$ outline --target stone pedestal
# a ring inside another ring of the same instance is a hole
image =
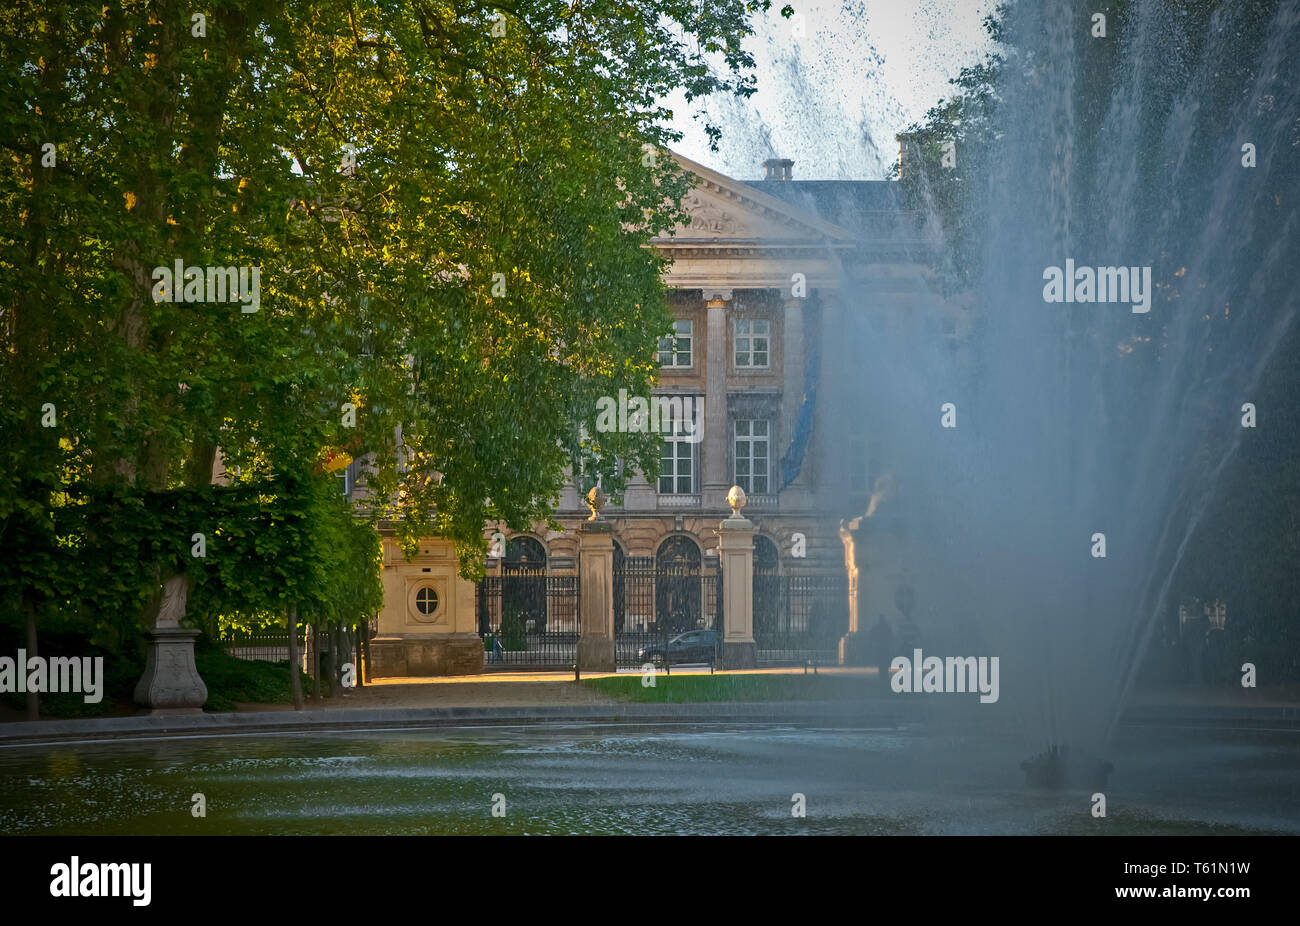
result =
[[[756,643],[753,636],[753,576],[754,524],[739,513],[745,502],[745,494],[737,487],[733,487],[727,496],[734,513],[721,522],[717,531],[719,538],[719,554],[723,585],[723,614],[722,667],[728,669],[756,668]]]
[[[148,633],[148,650],[145,670],[134,691],[135,702],[152,713],[198,713],[207,699],[208,691],[197,670],[194,660],[194,642],[201,631],[165,626]]]
[[[581,671],[596,672],[613,672],[616,668],[613,604],[613,536],[611,523],[596,516],[580,525],[578,532],[579,550],[580,617],[581,634],[577,651],[577,663]]]

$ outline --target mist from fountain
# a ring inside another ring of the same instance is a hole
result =
[[[1090,35],[1090,9],[1079,3],[1015,3],[1006,22],[1012,53],[1000,89],[997,143],[975,182],[985,184],[989,207],[981,217],[982,269],[968,303],[976,324],[965,348],[953,351],[925,307],[938,298],[928,274],[888,280],[845,267],[845,311],[828,312],[822,417],[831,453],[847,451],[851,439],[864,436],[880,445],[898,490],[879,512],[906,525],[902,534],[881,534],[875,543],[893,546],[915,579],[919,618],[935,655],[1000,656],[1001,702],[980,708],[1015,723],[1035,750],[1067,744],[1073,753],[1103,758],[1158,618],[1170,605],[1171,579],[1240,443],[1260,433],[1243,426],[1243,412],[1293,324],[1300,299],[1300,230],[1294,196],[1300,140],[1300,2],[1222,5],[1203,34],[1164,0],[1134,0],[1122,28],[1104,39]],[[1044,272],[1071,260],[1080,267],[1151,267],[1149,312],[1123,302],[1046,302]],[[1118,42],[1105,86],[1089,83],[1089,42]],[[953,403],[956,427],[941,426],[942,404]],[[1256,167],[1243,167],[1243,143],[1255,145]],[[927,217],[930,234],[941,235],[935,216]],[[1255,64],[1243,77],[1241,55]]]

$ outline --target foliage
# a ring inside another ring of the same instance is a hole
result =
[[[509,609],[502,615],[502,623],[500,632],[503,650],[514,652],[528,650],[525,611],[517,609]]]
[[[238,659],[219,651],[196,653],[196,666],[208,689],[209,695],[204,707],[206,711],[234,711],[238,703],[261,703],[292,704],[288,663]],[[310,681],[306,674],[300,673],[301,682],[305,691]]]
[[[659,259],[644,243],[679,220],[687,181],[661,149],[674,140],[661,99],[754,91],[741,41],[761,0],[663,0],[464,5],[441,0],[371,4],[340,0],[230,0],[206,16],[203,33],[177,0],[90,5],[14,2],[0,12],[0,282],[0,588],[4,615],[39,614],[43,625],[65,621],[121,644],[153,619],[168,575],[187,576],[196,622],[264,623],[295,602],[312,622],[350,622],[374,607],[378,588],[376,522],[394,518],[406,546],[432,531],[456,541],[467,575],[481,570],[486,520],[518,528],[546,515],[574,462],[616,491],[623,479],[618,460],[653,472],[659,450],[654,434],[595,434],[595,398],[625,389],[644,396],[654,380],[654,346],[669,330]],[[366,508],[357,527],[316,496],[315,465],[340,450],[366,462]],[[260,299],[222,300],[183,276],[168,287],[155,268],[192,267],[258,271]],[[206,533],[211,553],[201,564],[186,551],[193,533]],[[231,493],[210,489],[213,471],[230,473]]]

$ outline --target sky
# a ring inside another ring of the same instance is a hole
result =
[[[949,94],[948,82],[964,66],[978,62],[989,47],[981,23],[995,0],[773,0],[771,13],[755,17],[756,34],[745,44],[756,60],[757,93],[747,100],[721,99],[709,102],[707,108],[724,132],[717,152],[710,151],[702,123],[690,119],[690,108],[680,95],[667,101],[674,112],[673,126],[685,136],[674,148],[687,157],[740,180],[761,178],[763,160],[774,156],[794,159],[793,180],[882,180],[897,157],[896,133],[922,118],[927,109]],[[777,12],[788,1],[797,15],[786,21]]]

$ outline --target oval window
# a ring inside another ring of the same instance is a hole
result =
[[[415,601],[417,610],[424,616],[432,615],[436,610],[438,606],[438,597],[436,591],[431,587],[423,587],[417,592]]]

